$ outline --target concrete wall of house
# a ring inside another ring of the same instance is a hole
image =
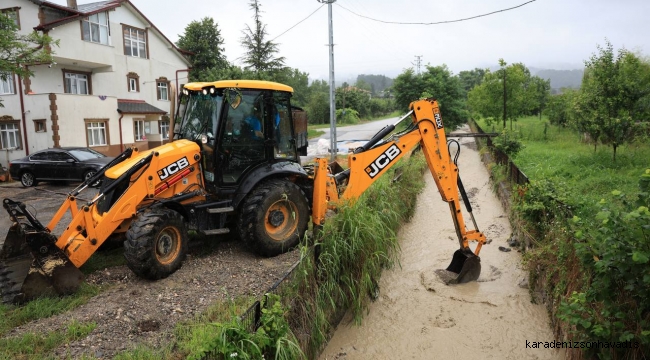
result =
[[[49,96],[50,92],[57,96],[56,102],[61,146],[87,146],[84,119],[108,119],[109,145],[94,148],[109,155],[117,155],[121,150],[117,106],[117,99],[127,99],[142,100],[164,111],[170,111],[171,102],[157,99],[157,78],[166,77],[170,83],[170,88],[174,86],[176,70],[188,68],[188,64],[157,31],[128,4],[109,11],[110,45],[105,45],[82,40],[81,21],[73,21],[50,30],[49,35],[59,42],[59,47],[52,47],[56,64],[31,66],[34,75],[31,79],[30,89],[33,95],[25,95],[26,123],[30,154],[35,151],[54,146]],[[143,115],[125,114],[122,120],[122,138],[125,146],[134,145],[141,149],[162,143],[158,125],[161,115]],[[124,55],[123,24],[147,30],[148,59],[143,59]],[[65,94],[63,69],[91,73],[92,95],[81,95]],[[21,33],[29,33],[38,23],[38,6],[27,0],[2,0],[1,8],[20,6]],[[21,119],[19,95],[2,96],[6,108],[0,108],[0,116],[9,115],[16,119]],[[133,118],[150,120],[150,131],[145,142],[134,142]],[[127,75],[131,71],[139,76],[139,92],[128,92]],[[36,133],[33,119],[47,119],[47,129],[45,133]],[[13,151],[12,159],[24,156],[25,152]]]
[[[25,120],[27,131],[27,136],[30,154],[41,149],[50,148],[54,146],[52,124],[51,117],[52,111],[50,108],[49,94],[35,94],[24,96],[25,108],[31,109],[25,115]],[[46,131],[37,133],[35,130],[34,120],[39,120],[42,119],[46,119]]]

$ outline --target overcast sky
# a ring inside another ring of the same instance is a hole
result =
[[[509,63],[522,62],[529,67],[564,69],[582,68],[584,60],[594,53],[598,44],[604,44],[607,37],[618,50],[621,46],[650,56],[650,0],[538,0],[516,9],[472,20],[442,25],[408,25],[386,24],[359,17],[353,13],[384,21],[401,22],[433,22],[465,18],[516,6],[529,0],[338,0],[332,5],[333,19],[335,72],[337,81],[347,80],[359,74],[382,74],[393,78],[407,68],[414,67],[416,56],[422,56],[422,64],[439,65],[445,63],[454,73],[479,67],[495,66],[501,57]],[[266,24],[269,37],[279,44],[280,55],[285,57],[287,65],[309,73],[312,79],[328,79],[328,7],[315,0],[260,0],[262,7],[262,22]],[[239,43],[246,24],[253,26],[252,13],[246,0],[189,0],[181,1],[159,0],[130,0],[174,43],[190,22],[211,16],[217,23],[225,42],[225,49],[228,59],[238,64],[243,51]],[[313,15],[283,35],[279,35],[315,11]],[[81,4],[93,1],[77,0]],[[62,5],[66,0],[55,0]]]

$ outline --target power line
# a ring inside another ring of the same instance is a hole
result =
[[[314,11],[306,17],[285,31],[281,33],[281,34],[270,40],[271,42],[275,40],[286,33],[294,28],[298,25],[306,20],[314,14],[319,10],[326,4],[324,3],[320,6]]]
[[[421,55],[416,55],[415,58],[417,59],[416,62],[417,63],[412,63],[413,65],[417,67],[417,72],[418,76],[420,73],[421,61],[423,56]]]
[[[450,23],[459,22],[470,20],[491,15],[498,13],[507,11],[515,9],[536,1],[537,0],[531,0],[516,6],[487,13],[466,18],[427,23],[419,22],[404,22],[386,21],[377,19],[362,15],[350,10],[339,4],[336,5],[353,14],[360,17],[374,21],[388,24],[411,25],[434,25]]]

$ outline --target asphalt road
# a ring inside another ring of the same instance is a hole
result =
[[[69,184],[41,182],[37,187],[24,188],[19,182],[15,181],[10,183],[0,183],[0,199],[8,198],[15,201],[20,201],[26,204],[29,211],[32,212],[43,225],[47,225],[53,216],[66,199],[68,193],[74,189],[78,184],[74,183]],[[7,212],[3,208],[0,212],[0,244],[3,243],[9,228],[12,223]],[[80,204],[88,200],[92,199],[97,192],[95,188],[90,188],[80,194],[78,204]],[[62,219],[59,225],[52,232],[59,235],[71,219],[69,214]]]
[[[363,124],[340,127],[336,129],[337,148],[339,153],[347,154],[348,148],[353,147],[358,143],[361,144],[368,140],[380,130],[387,125],[395,123],[399,118],[395,117],[387,119],[374,121]],[[308,155],[313,156],[327,154],[329,150],[330,138],[330,129],[321,129],[325,133],[318,138],[310,139],[309,142]],[[327,146],[326,148],[319,146],[319,142]]]

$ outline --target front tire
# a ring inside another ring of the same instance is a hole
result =
[[[285,179],[274,179],[263,183],[256,187],[243,201],[237,226],[240,237],[250,247],[260,254],[266,256],[275,256],[288,251],[298,245],[307,228],[309,216],[309,208],[305,193],[295,184]]]
[[[30,171],[26,171],[21,174],[20,178],[21,184],[25,187],[30,187],[35,186],[39,183],[38,182],[33,174],[34,173],[28,172]]]
[[[129,268],[137,275],[143,278],[154,280],[165,278],[173,273],[181,267],[186,255],[189,241],[184,219],[178,212],[164,208],[146,210],[139,214],[126,233],[126,240],[124,244],[124,254]]]

